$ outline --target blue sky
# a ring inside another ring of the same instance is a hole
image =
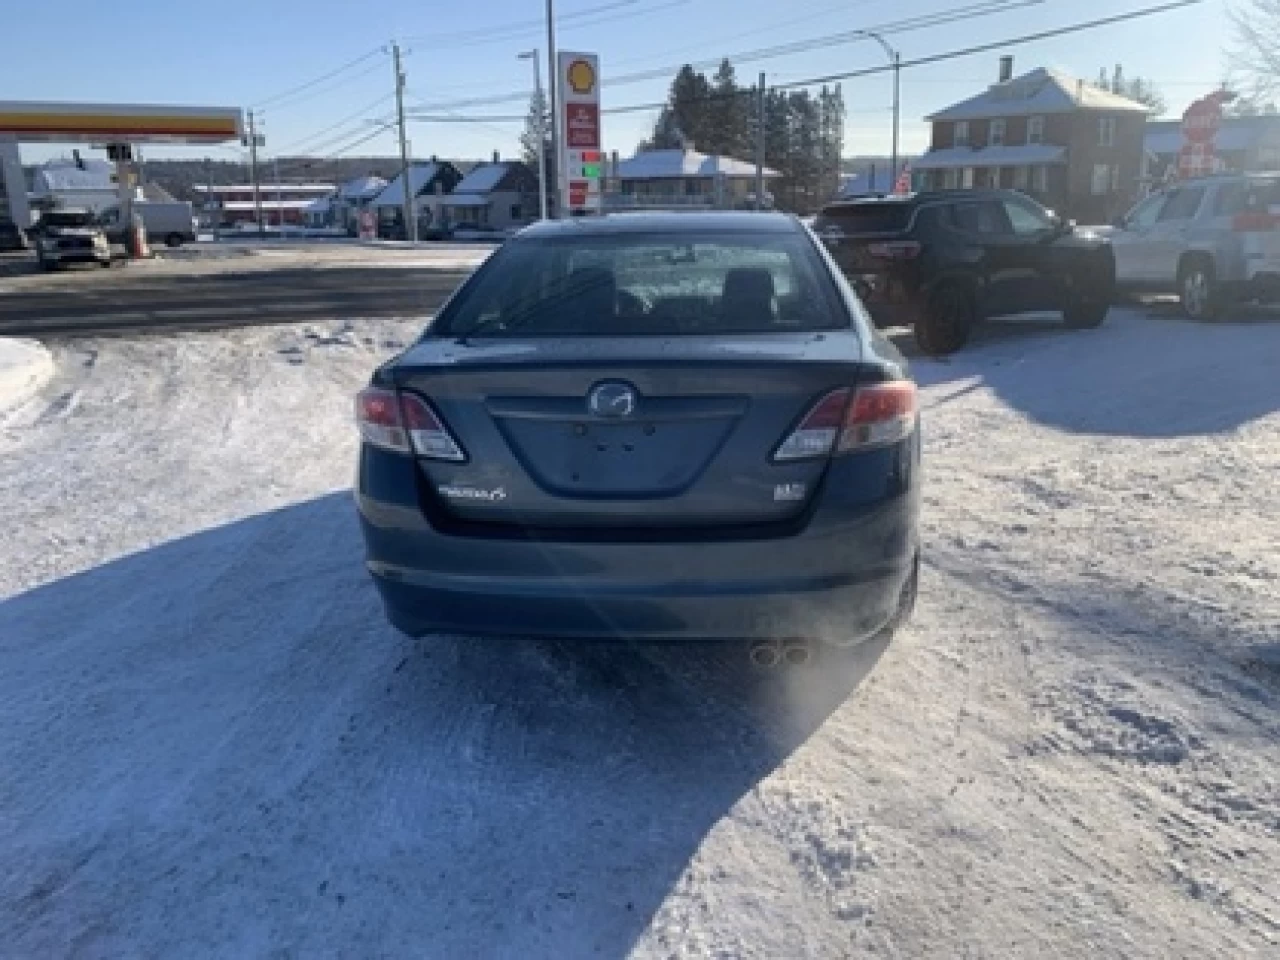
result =
[[[394,153],[394,139],[369,122],[392,116],[392,66],[380,48],[396,37],[404,42],[409,103],[446,104],[463,99],[528,91],[531,66],[516,53],[545,43],[542,0],[486,0],[480,4],[390,0],[361,5],[347,0],[223,0],[215,5],[135,0],[120,4],[88,0],[60,0],[58,29],[32,30],[5,45],[3,94],[7,99],[260,106],[269,157],[277,151],[330,155],[371,133],[373,138],[346,154]],[[598,52],[606,85],[611,77],[703,59],[881,25],[969,5],[970,0],[557,0],[560,48]],[[1091,80],[1100,68],[1122,63],[1128,75],[1149,78],[1165,93],[1172,117],[1223,78],[1229,34],[1224,3],[1211,2],[1144,20],[1010,48],[1017,74],[1045,64]],[[888,36],[904,60],[1148,6],[1156,0],[1044,0],[996,15]],[[999,50],[903,72],[903,152],[921,150],[928,140],[924,114],[982,89],[995,78]],[[424,122],[411,125],[413,154],[474,158],[515,152],[520,123],[491,118],[524,113],[525,101],[448,109],[466,122]],[[889,152],[891,79],[885,74],[846,81],[846,155]],[[883,64],[884,54],[877,45],[863,40],[741,65],[740,80],[765,70],[771,81],[785,82]],[[627,154],[653,124],[656,110],[605,117],[606,145]],[[661,101],[670,76],[663,79],[609,86],[603,92],[604,108]],[[239,157],[240,149],[230,147],[151,149],[150,155]],[[278,95],[358,59],[338,76],[289,98]],[[67,145],[26,145],[22,154],[28,161],[69,151]]]

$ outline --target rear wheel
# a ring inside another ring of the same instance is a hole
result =
[[[1083,302],[1072,305],[1064,311],[1064,320],[1067,327],[1073,329],[1092,329],[1101,326],[1105,319],[1109,309],[1108,303],[1091,303]]]
[[[1185,263],[1180,270],[1178,288],[1184,315],[1195,320],[1214,320],[1220,316],[1222,308],[1222,297],[1213,267],[1208,260],[1202,257],[1197,257]]]
[[[961,348],[968,340],[975,317],[974,301],[968,290],[958,283],[949,282],[941,285],[932,292],[924,309],[916,320],[914,326],[916,342],[925,353],[937,356],[949,354]]]

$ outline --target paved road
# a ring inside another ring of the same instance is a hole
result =
[[[142,328],[194,328],[351,316],[413,316],[432,312],[469,272],[465,267],[407,268],[352,264],[319,269],[291,266],[269,269],[245,267],[204,272],[121,268],[107,275],[97,270],[71,270],[53,277],[29,277],[0,282],[0,335],[40,335],[131,330]]]

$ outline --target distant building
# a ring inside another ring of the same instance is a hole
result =
[[[523,226],[537,218],[539,207],[538,197],[539,181],[533,171],[524,162],[495,160],[475,167],[455,186],[453,192],[441,201],[446,221],[451,226],[466,225],[489,226],[500,229]]]
[[[631,158],[618,162],[615,177],[617,188],[605,196],[606,207],[611,210],[629,210],[675,208],[706,209],[750,208],[755,202],[756,169],[755,164],[729,157],[703,154],[691,149],[662,149],[639,152]],[[776,171],[765,167],[764,176],[767,181],[782,176]],[[766,206],[772,206],[772,196],[766,192]]]
[[[102,159],[52,159],[33,169],[31,199],[33,207],[54,206],[89,209],[95,211],[118,205],[120,195],[114,163]],[[173,197],[159,185],[145,182],[132,192],[135,199],[159,202],[173,202]]]
[[[1223,170],[1234,172],[1280,171],[1280,115],[1224,118],[1214,140],[1214,155],[1222,164]],[[1184,143],[1181,120],[1149,122],[1146,126],[1144,142],[1147,179],[1154,183],[1161,183],[1177,165],[1177,156]]]
[[[300,225],[305,221],[307,208],[316,200],[331,195],[335,189],[332,183],[262,183],[258,189],[264,225]],[[253,184],[213,185],[196,184],[191,187],[197,197],[195,205],[222,226],[231,226],[244,222],[254,222],[258,219]]]
[[[433,160],[429,162],[412,164],[407,172],[409,191],[420,234],[442,220],[442,201],[462,179],[462,173],[450,162]],[[379,237],[405,239],[404,210],[406,177],[403,172],[364,204],[377,215]]]
[[[1039,68],[1016,78],[1012,77],[1012,57],[1003,57],[998,81],[984,92],[928,116],[932,129],[931,150],[913,164],[915,183],[921,189],[1000,187],[1024,191],[1059,213],[1087,222],[1103,222],[1128,207],[1138,195],[1143,169],[1143,138],[1148,110],[1144,105],[1054,70]]]

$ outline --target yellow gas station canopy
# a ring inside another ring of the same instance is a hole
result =
[[[74,142],[78,141],[135,143],[208,144],[242,139],[243,131],[242,113],[239,108],[73,103],[52,103],[0,101],[0,136],[8,135],[19,141],[36,142]]]

